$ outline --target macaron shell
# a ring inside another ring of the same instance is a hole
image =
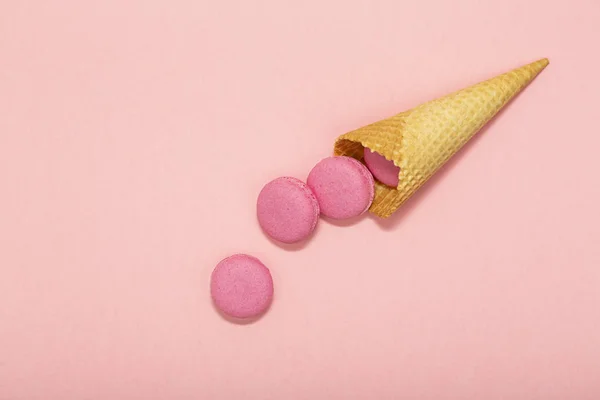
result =
[[[269,269],[255,257],[243,254],[236,254],[221,261],[213,270],[210,287],[213,300],[216,307],[225,314],[231,317],[244,319],[256,317],[264,313],[269,307],[272,301],[274,291],[272,278]]]
[[[295,243],[307,239],[313,232],[318,222],[320,211],[318,202],[314,194],[304,182],[292,177],[280,177],[268,183],[261,191],[257,200],[257,215],[259,223],[264,232],[272,238],[283,243]]]
[[[374,177],[383,184],[396,188],[399,183],[399,179],[400,167],[396,166],[393,161],[387,160],[384,156],[365,147],[364,150],[364,159],[366,165]]]
[[[372,175],[363,164],[351,157],[328,157],[317,164],[310,173],[306,182],[317,198],[323,215],[335,219],[343,219],[355,217],[367,211],[374,199],[374,180]]]

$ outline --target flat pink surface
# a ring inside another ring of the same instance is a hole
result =
[[[332,0],[283,1],[121,0],[3,0],[0,7],[0,400],[306,399],[598,399],[600,395],[600,169],[598,120],[600,4],[597,0],[416,1]],[[335,136],[543,56],[552,63],[525,92],[392,219],[381,223],[369,217],[341,226],[322,221],[313,239],[301,248],[278,248],[262,234],[255,217],[256,196],[265,183],[281,174],[305,178],[315,162],[331,153]],[[252,325],[233,325],[219,316],[209,298],[209,274],[220,259],[240,251],[258,256],[272,271],[277,294],[268,315]]]

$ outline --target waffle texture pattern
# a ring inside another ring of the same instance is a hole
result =
[[[488,122],[516,95],[532,81],[550,62],[546,59],[542,59],[509,72],[446,96],[423,104],[415,108],[348,133],[338,137],[334,145],[334,155],[347,156],[362,160],[364,146],[377,152],[400,167],[398,188],[391,188],[376,181],[375,197],[369,211],[380,217],[389,217],[405,202],[470,139]]]

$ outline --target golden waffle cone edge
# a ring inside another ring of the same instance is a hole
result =
[[[534,79],[549,63],[548,59],[542,59],[467,88],[421,105],[415,108],[350,132],[337,138],[334,147],[334,154],[348,156],[362,160],[364,146],[381,154],[400,168],[398,188],[392,188],[376,181],[375,196],[370,211],[380,217],[388,217],[393,213],[407,200],[472,137],[488,122],[516,95]]]

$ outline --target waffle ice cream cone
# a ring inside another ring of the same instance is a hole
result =
[[[377,182],[375,190],[375,197],[370,209],[372,213],[384,218],[390,216],[408,199],[473,136],[517,94],[533,80],[550,63],[546,58],[438,99],[423,104],[413,109],[345,134],[337,138],[334,147],[334,154],[349,156],[361,160],[365,147],[381,154],[400,168],[398,188],[392,188]]]

